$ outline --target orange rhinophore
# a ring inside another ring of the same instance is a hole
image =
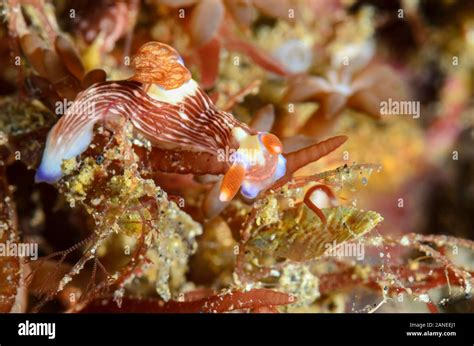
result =
[[[283,146],[281,142],[278,137],[270,133],[266,134],[262,134],[262,142],[269,152],[273,154],[278,154],[282,153],[283,147]]]
[[[240,188],[245,176],[245,168],[240,164],[235,164],[231,166],[231,167],[225,175],[222,183],[219,198],[222,202],[226,202],[234,198]]]

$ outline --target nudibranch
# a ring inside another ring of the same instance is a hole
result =
[[[232,199],[240,189],[245,197],[252,198],[286,174],[286,160],[282,153],[282,144],[274,134],[255,131],[226,112],[217,108],[212,101],[192,78],[179,55],[173,48],[159,42],[150,42],[141,47],[132,62],[136,74],[128,80],[120,81],[108,81],[95,84],[79,94],[72,105],[49,132],[42,160],[35,177],[37,182],[54,183],[61,179],[63,173],[61,167],[63,160],[71,159],[83,153],[92,142],[94,126],[98,123],[113,129],[119,123],[117,119],[125,119],[131,122],[136,131],[157,148],[175,151],[187,151],[217,156],[222,152],[234,153],[224,158],[228,163],[221,185],[219,199],[224,202]]]

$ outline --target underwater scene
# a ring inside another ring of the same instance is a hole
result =
[[[0,312],[219,313],[428,313],[473,312],[474,234],[474,2],[457,0],[145,0],[2,0],[0,10]]]

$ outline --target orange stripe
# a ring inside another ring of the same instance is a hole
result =
[[[239,164],[233,164],[224,176],[221,187],[219,198],[221,202],[229,201],[234,198],[240,188],[245,176],[245,170],[243,166]]]

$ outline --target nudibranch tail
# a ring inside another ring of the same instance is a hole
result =
[[[62,176],[62,171],[61,166],[63,160],[67,160],[75,157],[85,151],[91,143],[93,136],[93,127],[97,120],[92,117],[76,117],[69,115],[61,118],[49,133],[47,139],[45,148],[41,163],[35,175],[35,181],[39,182],[56,183]]]
[[[142,104],[145,97],[140,85],[135,82],[104,82],[95,84],[79,94],[74,102],[54,126],[48,134],[46,144],[41,163],[34,178],[38,182],[56,183],[62,176],[61,166],[63,161],[79,155],[87,149],[93,138],[93,128],[98,121],[103,120],[105,124],[112,117],[121,117],[125,119],[133,112],[137,113],[148,111]]]

